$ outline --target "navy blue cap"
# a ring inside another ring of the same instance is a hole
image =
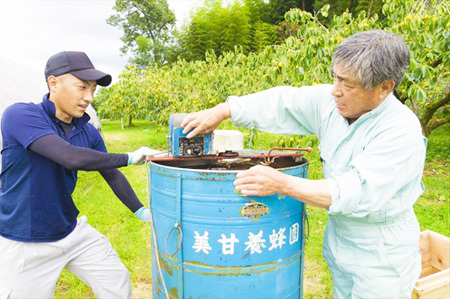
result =
[[[57,76],[69,73],[75,76],[81,80],[88,81],[96,81],[98,85],[107,86],[111,83],[112,79],[110,75],[95,69],[92,63],[88,57],[84,52],[64,51],[51,56],[47,62],[45,70],[45,75],[46,81],[49,76]]]

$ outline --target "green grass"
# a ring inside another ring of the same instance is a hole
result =
[[[149,225],[140,221],[117,199],[108,186],[97,172],[79,172],[79,181],[73,197],[82,215],[87,215],[90,224],[107,237],[130,272],[134,291],[134,298],[151,298],[150,294],[140,292],[141,286],[151,282],[150,231]],[[426,166],[423,180],[427,189],[416,204],[415,209],[422,230],[430,229],[450,237],[449,217],[450,213],[450,188],[448,155],[450,143],[450,125],[437,128],[429,138]],[[306,242],[304,278],[304,298],[332,298],[332,280],[322,255],[322,243],[327,214],[323,209],[308,207],[309,231]],[[166,150],[166,141],[167,127],[156,127],[144,121],[135,121],[133,126],[121,130],[119,121],[104,121],[103,126],[103,135],[109,152],[125,152],[135,150],[141,146],[148,146],[155,149]],[[72,274],[64,270],[56,288],[56,298],[94,298],[92,291]],[[144,165],[121,168],[144,205],[148,207],[147,176]],[[316,145],[313,152],[305,154],[309,161],[309,178],[322,178],[319,152]],[[252,143],[252,148],[267,149],[275,145],[282,136],[258,133]],[[303,146],[318,143],[310,138],[302,138]],[[232,129],[232,125],[227,121],[221,128]],[[249,131],[243,130],[247,140],[250,136]]]
[[[450,123],[436,129],[428,138],[426,165],[424,172],[423,181],[425,185],[425,191],[421,198],[415,203],[415,211],[418,217],[422,230],[431,230],[450,237],[450,169],[449,165],[450,143]]]

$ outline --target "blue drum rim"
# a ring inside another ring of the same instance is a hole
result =
[[[203,169],[185,168],[172,166],[168,166],[160,163],[150,161],[150,167],[153,165],[160,168],[167,168],[174,171],[194,172],[211,173],[220,173],[233,174],[241,172],[246,170],[248,169],[238,170],[213,170]],[[277,170],[281,171],[299,168],[309,164],[309,161],[305,158],[304,157],[305,161],[304,163],[288,167],[280,168],[274,168]]]

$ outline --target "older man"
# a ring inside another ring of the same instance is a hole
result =
[[[422,135],[420,123],[414,113],[396,99],[392,92],[400,83],[409,65],[409,52],[401,38],[385,31],[374,30],[358,33],[346,39],[335,50],[332,67],[334,84],[296,88],[290,87],[278,87],[242,97],[229,97],[227,102],[210,109],[188,115],[182,124],[189,137],[214,130],[221,121],[230,117],[235,125],[276,133],[295,134],[316,134],[320,140],[321,159],[323,163],[324,180],[310,180],[287,175],[267,166],[257,166],[238,174],[235,183],[236,189],[248,196],[266,196],[276,193],[285,194],[308,204],[324,208],[328,211],[329,218],[324,239],[323,252],[333,277],[335,298],[410,298],[414,284],[421,272],[421,260],[419,248],[419,225],[412,206],[424,190],[421,181],[426,149],[426,140]]]
[[[45,77],[49,90],[40,104],[26,103],[17,103],[7,108],[2,117],[2,134],[3,140],[0,194],[0,298],[53,298],[55,286],[62,269],[67,268],[90,286],[98,298],[129,298],[131,294],[130,275],[107,239],[87,223],[86,216],[77,219],[79,212],[74,203],[71,196],[76,184],[78,170],[98,170],[122,202],[142,220],[149,221],[149,211],[143,207],[127,180],[117,168],[128,165],[142,164],[146,156],[157,152],[144,147],[127,154],[108,154],[99,132],[89,122],[89,117],[85,112],[92,99],[97,85],[106,86],[111,83],[111,76],[95,69],[86,53],[66,51],[55,54],[46,62]]]

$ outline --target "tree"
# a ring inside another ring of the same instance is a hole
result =
[[[206,0],[205,5],[191,14],[191,23],[184,27],[178,39],[181,50],[181,57],[189,61],[205,59],[206,52],[213,51],[217,56],[224,55],[225,52],[234,51],[235,46],[241,48],[244,53],[259,51],[266,46],[280,43],[280,36],[289,30],[281,32],[277,26],[263,21],[271,13],[267,11],[270,5],[263,0],[246,0],[240,1],[236,0],[224,7],[222,0]]]
[[[370,17],[374,15],[374,14],[378,14],[380,16],[382,13],[383,0],[359,0],[354,10],[355,14],[357,14],[363,11],[365,11],[367,16]]]
[[[256,52],[260,52],[264,50],[268,46],[270,46],[278,43],[278,33],[277,31],[278,27],[274,25],[259,21],[254,26],[253,40],[252,47],[252,51]]]
[[[250,48],[250,32],[251,28],[248,7],[240,5],[238,0],[224,8],[221,0],[207,0],[204,6],[192,14],[190,24],[184,28],[184,35],[182,32],[179,42],[182,49],[181,53],[181,57],[189,60],[205,59],[205,53],[211,50],[218,55],[220,55],[227,51],[232,51],[235,46],[242,47],[246,53]]]
[[[244,0],[244,6],[247,8],[250,26],[249,31],[249,43],[250,51],[255,52],[259,52],[265,47],[271,45],[279,44],[281,39],[278,37],[282,35],[277,33],[278,29],[279,29],[277,25],[270,24],[264,21],[269,19],[270,11],[268,10],[269,6],[264,0]]]
[[[118,100],[139,98],[139,106],[132,106],[135,111],[165,125],[171,113],[194,111],[209,108],[223,101],[230,95],[243,95],[282,85],[301,86],[333,82],[329,71],[334,50],[343,40],[357,32],[372,29],[382,29],[401,35],[410,49],[411,65],[403,81],[395,93],[400,101],[411,108],[420,120],[425,135],[429,135],[433,129],[450,122],[450,38],[450,10],[443,0],[390,0],[383,5],[384,18],[381,22],[376,13],[368,18],[365,11],[355,16],[348,12],[332,16],[329,26],[324,26],[318,19],[328,16],[330,6],[326,5],[314,14],[298,9],[293,9],[286,13],[286,21],[301,28],[295,36],[290,36],[281,45],[272,45],[247,54],[239,47],[218,56],[214,51],[207,51],[204,60],[188,61],[181,59],[170,66],[158,67],[154,65],[142,70],[130,70],[129,76],[122,78],[129,82],[120,89]],[[109,109],[116,104],[116,99],[102,106]]]
[[[385,22],[392,32],[399,34],[408,42],[411,54],[411,62],[409,70],[405,77],[404,81],[396,92],[397,98],[411,108],[419,118],[425,135],[429,135],[433,129],[450,122],[450,19],[449,5],[443,1],[434,0],[430,1],[417,1],[407,0],[386,3],[383,7],[386,18]]]
[[[143,66],[153,63],[162,64],[167,61],[167,51],[174,46],[170,44],[169,39],[171,33],[174,27],[176,19],[174,13],[169,9],[167,0],[116,0],[114,8],[118,13],[107,18],[107,24],[121,28],[124,33],[122,40],[125,44],[121,49],[121,53],[125,54],[129,52],[133,53],[133,62],[138,65]]]
[[[98,113],[103,117],[120,118],[121,122],[121,128],[124,129],[125,125],[125,120],[127,120],[128,126],[132,126],[132,120],[137,117],[143,117],[141,111],[146,110],[148,103],[142,91],[146,89],[146,85],[141,74],[141,70],[135,66],[129,66],[129,68],[121,73],[119,82],[108,88],[102,88],[96,98],[96,102],[98,105]]]
[[[265,21],[272,24],[278,24],[278,23],[283,21],[285,13],[289,11],[290,9],[295,8],[301,8],[302,3],[304,3],[307,1],[291,0],[269,0],[268,9],[269,13],[269,18]]]
[[[383,0],[315,0],[313,6],[315,11],[317,11],[321,8],[326,5],[330,5],[328,16],[319,20],[328,25],[331,21],[334,16],[338,16],[342,14],[347,11],[356,17],[360,13],[365,12],[366,16],[370,17],[376,14],[378,15],[379,19],[382,19],[382,12]]]
[[[247,8],[249,13],[250,23],[254,24],[267,18],[268,13],[267,8],[267,4],[263,1],[265,0],[244,0],[243,2],[244,4]]]
[[[251,28],[248,9],[246,6],[241,6],[238,1],[237,1],[228,7],[227,12],[227,26],[224,27],[222,33],[222,39],[220,51],[222,53],[230,51],[233,51],[234,47],[238,45],[243,49],[245,53],[249,53],[250,35],[250,28]]]

